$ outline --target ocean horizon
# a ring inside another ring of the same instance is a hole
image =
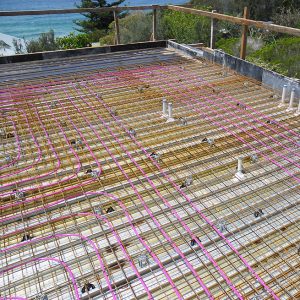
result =
[[[67,35],[71,32],[78,33],[76,24],[74,24],[74,20],[85,18],[79,14],[66,14],[64,15],[48,15],[5,17],[0,17],[0,33],[10,35],[27,40],[35,39],[42,33],[53,29],[56,37]],[[76,0],[0,0],[0,11],[31,10],[56,9],[73,8],[82,1]],[[151,5],[156,4],[161,5],[170,4],[170,1],[166,0],[133,0],[135,1],[126,0],[122,5],[140,6],[141,5]],[[181,0],[171,0],[172,4],[182,4],[186,2]]]

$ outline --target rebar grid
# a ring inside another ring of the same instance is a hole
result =
[[[216,299],[297,299],[300,293],[299,278],[299,157],[299,118],[279,107],[273,92],[255,82],[202,60],[188,59],[169,50],[152,50],[68,59],[7,67],[7,73],[23,70],[21,74],[1,84],[1,164],[0,168],[1,192],[1,265],[0,296],[31,298],[46,294],[49,299]],[[161,104],[163,97],[173,104],[175,121],[167,123],[161,115]],[[242,180],[235,177],[237,160],[241,155],[244,162],[245,176]],[[193,182],[187,186],[182,185],[190,175]],[[82,292],[86,283],[93,284],[89,291]],[[160,157],[157,161],[151,153],[158,153]]]

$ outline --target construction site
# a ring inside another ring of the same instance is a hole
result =
[[[76,56],[65,51],[36,56],[26,55],[26,60],[15,56],[15,61],[1,65],[0,84],[1,114],[0,129],[0,234],[0,299],[62,299],[127,299],[217,299],[221,300],[244,299],[300,299],[300,279],[299,194],[300,172],[299,147],[300,83],[269,73],[260,73],[246,62],[205,47],[182,45],[172,41],[153,42],[105,47],[100,50],[75,50]],[[246,76],[244,69],[250,70],[252,76]]]

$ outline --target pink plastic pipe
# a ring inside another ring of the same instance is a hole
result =
[[[225,97],[221,99],[225,99],[227,98],[231,99],[236,103],[238,102],[243,104],[243,107],[247,108],[247,110],[249,110],[255,113],[254,116],[251,114],[247,114],[249,113],[245,112],[246,114],[252,117],[260,123],[267,127],[271,130],[275,132],[273,128],[266,123],[262,122],[257,118],[255,116],[262,116],[262,117],[267,119],[278,126],[289,132],[293,135],[299,137],[300,135],[300,134],[296,133],[295,131],[288,128],[282,124],[273,119],[256,109],[244,103],[232,96],[221,90],[218,94],[226,96]],[[198,79],[205,84],[205,86],[209,87],[214,88],[213,84],[210,83],[206,80],[193,72],[185,72],[188,73],[188,78],[194,78],[198,80]],[[183,70],[178,68],[178,72],[180,70],[179,74],[180,76],[184,76],[184,74],[183,73],[187,70]],[[283,133],[281,133],[283,137],[284,136],[290,140],[297,145],[294,140],[291,139]],[[195,74],[192,77],[191,74]],[[237,108],[236,105],[235,108]],[[214,94],[209,94],[212,95]]]
[[[53,144],[47,131],[45,128],[36,108],[36,107],[31,104],[27,104],[33,107],[36,111],[36,116],[37,114],[40,123],[47,138],[48,144],[50,144],[51,149],[55,155],[56,159],[58,160],[58,164],[55,170],[38,176],[31,177],[27,179],[22,180],[17,183],[24,183],[30,181],[36,180],[48,176],[53,173],[58,171],[59,167],[61,166],[61,162],[54,148]],[[80,161],[77,155],[73,150],[69,143],[67,144],[69,145],[71,150],[76,157],[78,162],[77,173],[80,171],[80,167],[81,167]],[[56,124],[58,124],[67,142],[68,142],[68,141],[61,126],[60,126],[58,118],[55,117]],[[77,175],[76,174],[70,176],[63,180],[58,181],[61,183],[69,180],[75,177]],[[43,186],[43,188],[49,187],[57,184],[56,182],[54,183],[48,184]],[[23,191],[29,191],[35,189],[35,187],[27,188],[23,189],[21,190]],[[8,184],[1,186],[4,187],[8,187],[16,184],[14,183],[12,184]],[[13,193],[5,193],[0,195],[1,196],[6,196]],[[38,162],[40,159],[41,155],[40,146],[39,148],[39,157]],[[33,163],[30,167],[23,169],[23,171],[30,168],[33,168]],[[4,175],[6,176],[2,176],[2,177],[7,178],[8,175]],[[48,105],[48,109],[51,111],[50,107]],[[19,205],[17,204],[13,204],[13,206]]]
[[[44,82],[40,83],[32,84],[27,83],[25,88],[23,87],[19,87],[11,86],[7,88],[2,88],[0,91],[0,98],[6,99],[7,95],[11,94],[15,96],[27,96],[31,94],[36,96],[36,92],[41,92],[42,94],[45,90],[44,87],[48,88],[49,87],[53,88],[52,90],[57,89],[59,90],[63,86],[69,86],[74,83],[69,80],[65,80],[62,78],[55,80],[51,80],[51,82]],[[95,70],[94,74],[88,75],[84,75],[84,80],[88,80],[94,78],[97,76],[107,80],[111,79],[118,80],[118,76],[113,74],[120,74],[120,71],[111,71],[103,72],[99,74]],[[142,71],[147,72],[161,69],[161,66],[148,66],[141,69],[139,73]],[[35,91],[33,92],[29,90]]]
[[[268,148],[271,152],[275,153],[279,156],[293,164],[299,168],[300,168],[300,165],[286,156],[279,153],[274,150],[264,142],[259,140],[254,136],[250,133],[248,133],[245,129],[231,121],[227,118],[224,117],[224,114],[222,114],[223,119],[227,120],[228,122],[241,130],[258,142]],[[220,102],[214,101],[212,101],[208,98],[204,96],[200,96],[205,99],[211,103],[219,107],[224,110],[230,114],[235,118],[237,118],[245,122],[262,135],[267,136],[267,135],[257,128],[252,126],[246,119],[242,119],[237,115],[234,114],[229,110],[218,104]],[[171,86],[176,91],[176,95],[181,94],[185,96],[187,95],[183,93],[182,94],[181,89],[178,89],[178,86],[184,87],[184,89],[188,91],[190,94],[194,94],[195,96],[200,97],[192,90],[190,90],[184,85],[176,82],[176,86],[172,85],[169,82],[168,85]],[[270,137],[272,141],[273,141],[285,148],[286,148],[282,143],[277,141],[272,137]],[[205,106],[210,112],[214,112],[213,111],[210,106]],[[193,98],[192,100],[202,105],[203,103]],[[166,92],[170,94],[170,93],[167,89],[161,88]],[[222,99],[218,97],[214,97],[216,98],[221,101],[222,101]],[[174,97],[178,98],[178,95]],[[236,105],[232,107],[236,108]]]
[[[0,295],[0,300],[28,300],[28,298],[21,297],[15,296],[11,296],[1,297]]]
[[[276,151],[271,147],[266,144],[265,142],[261,141],[258,139],[252,134],[246,130],[242,127],[232,122],[226,116],[225,118],[225,114],[222,114],[223,118],[224,119],[232,124],[237,128],[244,132],[255,140],[260,144],[264,146],[277,156],[279,156],[293,165],[299,168],[300,168],[300,164],[299,164],[293,160],[282,154]],[[221,105],[220,105],[215,101],[213,101],[207,97],[202,96],[202,98],[206,100],[208,102],[220,108],[221,110],[226,112],[233,117],[243,121],[253,129],[260,133],[260,135],[268,137],[275,143],[285,149],[288,150],[288,148],[280,142],[279,142],[272,137],[265,134],[265,133],[254,126],[253,126],[245,119],[243,119],[237,115],[232,113],[232,112]],[[209,105],[204,106],[209,108],[209,112],[214,112],[211,108],[213,106]],[[203,102],[198,101],[200,100],[193,99],[194,103],[199,103],[203,104]],[[220,98],[216,98],[220,100],[222,99]],[[294,155],[298,156],[296,153]]]
[[[83,235],[79,234],[54,234],[52,235],[35,239],[28,241],[19,243],[16,245],[5,248],[0,251],[1,252],[5,253],[25,245],[35,243],[53,238],[74,237],[78,237],[83,240],[88,242],[91,246],[96,254],[110,291],[113,295],[113,299],[117,299],[114,291],[112,287],[102,259],[99,250],[94,242]],[[114,236],[132,268],[141,282],[148,295],[149,299],[153,298],[149,290],[140,274],[136,268],[133,262],[130,258],[122,243],[121,239],[114,229],[111,223],[108,219],[98,214],[94,213],[77,213],[66,216],[69,218],[75,216],[93,216],[100,220],[105,222],[109,226],[112,231]],[[121,201],[112,195],[104,192],[91,192],[84,195],[103,195],[108,196],[115,200],[116,200],[120,205]],[[134,226],[131,219],[129,221],[132,227],[134,227],[135,232],[138,233]],[[123,205],[122,208],[128,218],[130,218]],[[55,219],[58,220],[63,219],[62,217]],[[138,236],[139,240],[141,240],[139,233]]]
[[[152,252],[150,247],[147,245],[138,232],[138,231],[134,225],[133,221],[134,221],[128,213],[122,201],[117,198],[113,195],[105,192],[89,192],[83,195],[104,195],[109,197],[116,201],[119,204],[126,216],[137,237],[147,250],[156,263],[157,263],[164,274],[169,280],[170,283],[175,290],[176,293],[179,298],[177,299],[183,299],[178,291],[175,286],[172,280],[169,276],[164,267],[161,263],[156,255]],[[126,251],[119,236],[112,225],[107,218],[95,213],[76,213],[70,215],[52,219],[52,221],[57,221],[61,220],[75,216],[95,216],[96,218],[101,220],[108,224],[120,246],[128,261],[138,277],[142,283],[148,295],[149,299],[153,299],[150,292],[129,256]],[[43,226],[42,222],[40,225]],[[27,230],[31,228],[29,227]],[[48,222],[43,222],[46,223]]]
[[[70,122],[79,134],[82,139],[87,147],[91,155],[96,163],[99,170],[99,175],[101,175],[103,171],[101,166],[98,160],[95,156],[94,153],[90,147],[87,141],[83,135],[81,131],[75,124],[70,117],[68,112],[65,108],[63,104],[61,104],[61,99],[60,101],[56,94],[55,93],[55,99],[58,101]],[[66,140],[67,142],[67,138],[64,134]],[[52,111],[50,111],[52,115],[53,115]],[[55,118],[57,119],[56,116]]]
[[[261,154],[264,158],[278,166],[278,167],[286,172],[286,173],[300,183],[300,179],[283,166],[268,156],[264,154],[259,150],[255,147],[248,143],[242,138],[240,137],[232,131],[228,130],[225,126],[222,126],[220,122],[216,121],[213,121],[225,130],[231,134],[232,134],[238,139],[248,146],[256,152]],[[186,103],[191,107],[190,103],[189,103],[182,98],[187,97],[191,100],[195,101],[200,105],[205,108],[206,111],[210,111],[211,113],[211,106],[206,105],[203,103],[181,92],[181,93],[184,97],[180,97],[180,90],[177,90],[177,92],[176,96],[172,96],[180,100],[181,101]],[[227,121],[228,122],[246,133],[250,136],[255,140],[265,146],[272,152],[279,153],[275,151],[269,146],[263,142],[254,137],[251,133],[247,133],[243,128],[232,122],[227,118],[225,118],[224,114],[219,116],[222,120],[224,117]],[[291,160],[285,156],[280,154],[278,155],[284,158],[288,161],[291,162]],[[166,93],[170,94],[170,93],[167,89],[163,88],[162,88]],[[209,116],[200,110],[201,114],[206,116],[208,117]],[[170,84],[167,84],[173,88],[174,88],[174,86]],[[193,90],[189,93],[193,94]],[[193,110],[200,111],[193,108]],[[213,120],[211,116],[210,118],[212,120]],[[175,89],[176,91],[176,86]]]
[[[65,199],[61,199],[57,201],[55,201],[42,207],[28,211],[28,213],[24,213],[23,215],[24,217],[30,214],[30,213],[44,211],[44,209],[52,207],[54,207],[57,205],[65,202],[66,204],[66,200],[83,195],[81,193],[77,193],[77,194],[71,196]],[[67,188],[64,188],[64,191],[69,191],[74,189],[75,188],[79,187],[83,187],[95,180],[93,179],[88,180],[90,181],[85,182],[85,184],[80,183],[76,185],[71,186]],[[12,215],[14,216],[5,217],[0,219],[0,223],[7,221],[9,221],[19,217],[21,215]],[[21,201],[23,202],[21,203],[30,203],[42,197],[33,197],[33,198]],[[52,192],[46,195],[48,196],[52,196],[58,194],[59,194],[63,191],[59,190],[58,191]],[[1,210],[1,206],[0,208]]]
[[[289,137],[282,133],[280,133],[273,129],[272,126],[270,126],[266,124],[261,122],[257,119],[255,119],[259,122],[270,129],[271,130],[278,133],[281,136],[283,136],[291,141],[294,145],[298,146],[297,142],[293,140]],[[300,136],[296,133],[293,130],[289,129],[283,125],[282,125],[274,120],[274,122],[273,121],[271,122],[275,124],[276,123],[278,127],[281,127],[293,134],[297,136]],[[116,87],[120,88],[120,83],[115,84],[115,82],[112,83],[114,84],[110,85],[111,88]],[[169,70],[170,69],[174,71],[174,67],[165,67],[161,69],[165,69]],[[270,120],[272,120],[269,116],[264,115],[264,114],[261,113],[259,114]],[[145,76],[139,76],[135,74],[136,77],[141,78],[148,78],[144,75]],[[128,73],[132,71],[130,71],[121,71],[118,73]],[[92,81],[98,83],[99,80],[97,79],[95,80]],[[241,102],[232,97],[230,97],[236,101]],[[103,82],[100,81],[98,86],[101,86],[101,83]],[[207,86],[212,86],[211,84],[207,84]],[[182,70],[178,73],[181,74],[182,74]],[[256,113],[258,111],[254,110],[252,110]],[[291,149],[291,151],[296,151],[293,149]],[[195,77],[198,79],[195,75],[194,77]],[[161,82],[160,80],[159,83]]]
[[[195,78],[197,82],[202,82],[206,84],[206,86],[213,88],[213,84],[209,83],[209,82],[198,75],[191,76],[191,74],[196,74],[193,72],[187,72],[189,76],[184,76],[183,72],[184,72],[181,68],[177,67],[169,66],[165,67],[162,67],[162,69],[172,72],[177,72],[177,74],[186,80],[186,78]],[[252,111],[256,114],[254,115],[259,115],[271,121],[279,127],[283,128],[284,130],[289,132],[293,135],[299,137],[300,137],[300,134],[291,129],[290,129],[283,124],[281,124],[275,120],[255,109],[250,106],[243,103],[243,105],[243,106]],[[224,92],[220,91],[222,92],[220,94],[225,96],[225,98],[229,98],[236,102],[238,102],[242,103],[242,102],[238,100],[232,96],[228,95]],[[274,129],[266,123],[262,123],[259,119],[255,118],[257,121],[263,124],[270,129],[274,131]],[[281,133],[286,138],[293,142],[295,145],[299,145],[295,141],[291,139],[287,136],[285,134]],[[144,75],[143,78],[147,78]],[[162,81],[158,81],[159,84]]]
[[[0,274],[2,274],[8,271],[12,270],[16,268],[27,264],[34,261],[53,261],[61,265],[69,275],[70,279],[71,279],[75,294],[75,296],[76,300],[80,300],[80,296],[78,292],[78,287],[76,281],[76,280],[72,271],[66,263],[62,261],[55,258],[50,257],[47,257],[43,258],[34,258],[26,262],[18,263],[20,264],[15,265],[12,267],[5,269],[5,271],[0,271]]]
[[[173,288],[175,288],[176,293],[179,298],[177,299],[182,299],[181,295],[180,294],[176,288],[172,280],[166,271],[156,255],[152,252],[150,247],[146,244],[139,234],[137,230],[134,225],[133,221],[129,214],[127,213],[126,208],[123,204],[122,201],[112,195],[105,192],[92,192],[84,194],[85,195],[89,194],[90,195],[103,195],[108,196],[117,201],[122,208],[128,220],[136,235],[152,257],[153,257],[154,261],[158,264],[160,268],[168,279],[168,280]],[[77,215],[80,216],[89,216],[87,215],[93,216],[93,215],[108,223],[108,224],[110,228],[114,232],[115,232],[113,227],[106,218],[103,217],[99,215],[91,213],[75,213],[77,214],[73,214],[66,216],[60,217],[53,220],[60,220]],[[32,212],[37,212],[44,209],[36,209]],[[120,245],[121,241],[116,235],[115,235],[115,236],[118,241]],[[59,200],[56,204],[66,201],[64,200]],[[130,258],[128,258],[130,264],[133,266],[130,261]],[[121,247],[125,251],[124,247],[122,245]],[[26,217],[26,215],[22,215],[24,217]],[[21,215],[20,213],[19,216],[21,216]],[[42,222],[41,225],[43,225]]]
[[[239,257],[244,264],[249,270],[250,272],[262,285],[272,296],[274,299],[279,300],[278,296],[272,291],[252,268],[248,263],[235,248],[231,243],[217,228],[201,211],[189,198],[172,180],[160,167],[155,160],[153,160],[147,152],[137,140],[133,136],[133,139],[136,143],[153,162],[164,175],[172,184],[179,193],[184,196],[184,197],[196,210],[200,215],[214,230],[220,237],[225,240],[228,245]],[[228,130],[218,122],[214,121],[213,120],[214,125],[216,122],[220,127],[234,135],[237,136],[235,133]],[[124,127],[122,123],[118,118],[114,117],[118,122],[126,131],[128,134],[128,129]],[[198,111],[191,105],[187,101],[181,100],[183,101],[189,105],[192,109]],[[208,116],[207,114],[203,113],[203,109],[202,111],[202,115]],[[180,95],[177,95],[176,98],[180,98]],[[244,140],[245,144],[248,144],[245,142]]]
[[[171,211],[175,217],[179,220],[182,225],[189,234],[197,243],[203,251],[204,253],[219,273],[230,286],[233,291],[239,298],[239,299],[243,299],[242,295],[241,295],[231,282],[230,280],[216,262],[208,252],[204,246],[193,233],[177,212],[170,204],[161,194],[156,187],[152,181],[147,175],[144,171],[131,155],[126,149],[126,148],[112,131],[102,118],[98,115],[96,111],[95,112],[95,113],[103,124],[108,130],[110,133],[119,144],[121,147],[126,153],[130,159],[136,166],[147,180],[156,193],[171,210]],[[93,109],[86,101],[85,103],[92,109]]]
[[[26,114],[23,109],[18,109],[23,112],[23,115],[26,121],[26,123],[30,132],[30,134],[34,142],[38,149],[39,156],[38,157],[38,161],[39,161],[41,156],[41,152],[39,144],[35,138],[33,134],[32,130],[30,127],[28,119]],[[18,143],[18,155],[16,160],[11,163],[12,164],[16,162],[16,161],[20,159],[21,151],[19,138],[17,134],[17,130],[15,125],[14,124],[15,133]],[[19,171],[10,172],[10,176],[11,175],[17,174],[27,169],[23,169]],[[4,178],[6,176],[2,175],[0,178]],[[0,168],[0,169],[4,169],[2,168]]]
[[[272,131],[277,133],[278,135],[283,137],[289,140],[296,146],[298,146],[297,142],[292,139],[284,134],[279,132],[268,125],[260,121],[259,119],[255,118],[255,120],[268,128]],[[280,127],[284,128],[290,132],[294,134],[295,132],[283,126],[277,122],[274,121],[273,123],[275,123]],[[193,78],[196,78],[198,83],[198,79],[202,80],[203,82],[207,82],[197,75],[192,77]],[[295,149],[284,146],[285,148],[291,150],[289,151],[295,152],[298,157],[298,155]],[[135,75],[135,77],[141,78],[143,79],[148,77],[145,76],[141,76]],[[119,87],[119,85],[114,83],[109,87]],[[180,68],[178,75],[179,73],[182,78],[183,78],[182,71]],[[272,120],[267,116],[263,114],[259,114],[270,120]],[[160,82],[166,82],[164,77],[163,80],[163,81],[160,80],[157,82],[162,83]],[[173,67],[165,67],[163,69],[170,69]],[[208,83],[207,84],[207,86],[212,87],[214,86]],[[243,103],[237,100],[233,98],[235,97],[230,97],[236,101],[241,103]],[[128,73],[132,71],[122,71],[119,73],[123,72],[127,72]],[[188,78],[192,78],[189,74]],[[256,113],[258,111],[254,110],[252,110]],[[94,80],[94,82],[97,81],[98,83],[98,80]],[[232,106],[235,108],[236,110],[236,106]],[[100,81],[100,85],[101,87],[101,83]],[[227,96],[227,98],[229,97],[231,96]],[[283,143],[278,142],[281,144]],[[186,77],[184,77],[185,78],[186,80]]]
[[[161,75],[161,71],[160,74],[159,74],[161,78],[160,78],[159,82],[162,83],[166,83],[165,77],[162,77]],[[170,94],[166,88],[165,90],[166,92]],[[293,174],[289,173],[287,173],[291,176],[293,176]],[[176,83],[176,87],[178,85],[177,81]],[[288,157],[287,159],[291,161]],[[282,168],[281,164],[280,167]],[[170,86],[169,82],[168,83]]]
[[[99,252],[99,250],[94,242],[85,236],[81,234],[54,234],[49,236],[48,236],[31,240],[19,243],[13,246],[8,247],[0,250],[0,252],[4,253],[9,252],[15,249],[25,246],[29,244],[38,243],[38,242],[54,238],[75,237],[77,237],[84,241],[85,241],[92,247],[94,252],[95,252],[103,273],[106,281],[108,285],[109,289],[113,296],[113,299],[117,300],[117,298],[114,291],[112,287],[107,273],[105,267],[104,263]]]
[[[67,115],[67,111],[65,111],[66,113]],[[74,126],[74,123],[73,124]],[[95,158],[95,157],[94,156],[94,158]],[[162,268],[162,265],[161,266]],[[173,283],[173,285],[174,285],[174,284]]]
[[[245,265],[249,270],[252,275],[270,292],[274,299],[280,300],[279,299],[276,295],[265,283],[255,272],[243,257],[239,253],[234,247],[231,243],[215,226],[201,211],[189,198],[175,183],[160,167],[155,160],[151,158],[149,154],[144,147],[142,147],[141,143],[138,142],[135,137],[131,137],[134,141],[143,151],[148,157],[154,163],[164,176],[175,188],[178,192],[184,196],[184,197],[201,216],[214,230],[220,237],[225,240],[228,245],[239,257]],[[129,133],[128,129],[124,127],[124,126],[118,117],[114,116],[113,117],[124,130],[129,134]],[[98,95],[95,95],[98,99],[107,109],[109,112],[109,109],[105,103],[101,100],[99,99]]]
[[[38,113],[37,109],[32,105],[34,110],[36,111],[36,114],[40,123],[47,138],[47,140],[50,145],[51,149],[53,152],[58,162],[56,169],[57,170],[58,170],[61,164],[61,163],[57,154],[54,148],[50,138],[45,127],[42,122]],[[14,173],[17,174],[26,170],[30,169],[34,167],[34,164],[31,164],[31,165],[23,169],[16,172]],[[18,182],[19,184],[27,182],[30,182],[32,179],[32,177],[25,179]],[[36,178],[42,178],[54,172],[55,171],[52,171],[46,174],[40,175]],[[38,161],[40,161],[42,154],[40,147],[38,147],[38,152],[39,154]],[[9,187],[16,184],[17,183],[12,183],[4,185],[1,187]],[[7,178],[7,175],[4,176],[1,177]],[[4,196],[7,194],[2,194],[0,196]],[[34,136],[34,140],[37,142]]]
[[[132,188],[142,203],[145,209],[151,217],[156,225],[159,229],[162,234],[168,241],[173,247],[178,254],[182,257],[186,264],[195,276],[198,282],[200,283],[204,290],[210,298],[211,299],[213,299],[213,297],[209,291],[191,265],[187,260],[185,256],[178,247],[171,239],[166,233],[163,229],[160,224],[156,219],[149,208],[147,206],[139,192],[137,190],[133,183],[120,164],[114,155],[109,149],[105,143],[101,138],[93,126],[89,121],[81,112],[73,102],[72,98],[68,99],[73,103],[74,106],[77,110],[82,116],[89,126],[93,131],[99,140],[102,145],[103,145],[122,173],[126,178]],[[67,96],[69,95],[65,92]]]
[[[65,132],[61,126],[59,120],[58,122],[58,118],[55,117],[56,121],[65,139],[69,146],[69,148],[77,159],[78,162],[77,173],[80,171],[81,165],[80,160],[77,154],[73,149],[68,140],[65,134]],[[95,159],[95,157],[90,147],[89,147],[87,142],[82,135],[80,130],[76,127],[74,123],[72,122],[73,125],[80,134],[80,135],[84,141],[90,151],[90,152],[94,159]],[[37,200],[41,199],[43,196],[37,196],[39,197],[34,197],[30,199],[24,200],[23,199],[22,203],[30,203]],[[20,204],[18,203],[11,203],[0,207],[0,209],[5,208],[17,206]],[[69,180],[75,177],[77,175],[75,174],[70,176],[69,176],[63,180],[60,180],[59,183],[61,183]],[[44,185],[41,187],[46,188],[56,185],[57,184],[56,182],[50,184]],[[30,177],[31,180],[35,180],[41,177],[41,176]],[[101,167],[98,161],[96,160],[98,166],[100,170],[101,173],[102,171]],[[30,188],[26,189],[23,189],[23,191],[28,191],[33,189],[35,188]],[[49,106],[50,113],[53,115],[52,111],[51,110]],[[78,185],[74,186],[73,184],[73,187],[78,187]],[[60,160],[59,162],[59,166],[61,164]],[[54,195],[52,192],[51,196]],[[90,182],[92,181],[88,181],[88,183]],[[2,195],[4,194],[0,195],[0,196],[4,196]]]
[[[287,136],[283,133],[281,133],[273,128],[273,127],[265,123],[254,117],[255,120],[264,126],[265,126],[271,130],[271,131],[275,132],[280,136],[281,136],[290,141],[296,146],[298,146],[297,142],[292,139],[288,136]],[[295,135],[295,132],[283,126],[274,120],[274,122],[272,121],[274,124],[276,123],[278,127],[281,127]],[[198,80],[200,79],[200,82],[206,82],[204,79],[198,76],[190,76],[190,72],[188,78],[196,78],[196,82],[198,83],[199,81]],[[188,77],[183,75],[181,68],[178,73],[180,77],[185,79]],[[243,103],[242,102],[230,96],[226,96],[226,97],[222,99],[228,98],[232,98],[235,102]],[[284,146],[285,147],[291,151],[296,153],[297,157],[298,155],[295,149]],[[165,78],[159,78],[161,79],[155,83],[159,83],[166,82]],[[260,113],[260,115],[267,119],[272,120],[269,116]],[[116,87],[120,88],[118,84],[113,83],[113,84],[108,87],[114,88],[112,87]],[[206,86],[213,88],[213,85],[207,82]],[[138,78],[146,79],[148,78],[144,75],[145,76],[139,76]],[[258,111],[253,109],[254,112],[258,114]],[[232,103],[231,105],[232,107],[236,109],[236,105],[232,106]],[[98,82],[98,80],[94,80],[93,82]],[[103,86],[102,82],[100,82],[100,87],[101,85]],[[246,114],[253,117],[252,114]],[[131,72],[129,71],[120,71],[123,72]],[[245,105],[244,105],[244,107],[250,107]],[[224,93],[220,93],[224,95],[226,94]],[[136,77],[139,75],[135,75]],[[186,88],[186,86],[183,87]],[[162,79],[163,81],[160,80]]]
[[[15,164],[18,160],[19,161],[21,154],[21,150],[19,136],[18,136],[16,127],[15,122],[11,120],[10,122],[12,122],[14,129],[14,135],[16,138],[17,143],[18,147],[17,153],[17,157],[10,162],[5,164],[2,166],[0,166],[0,170],[4,169],[10,166]]]
[[[178,214],[172,207],[169,203],[160,193],[151,180],[143,170],[136,162],[117,137],[110,128],[105,122],[99,115],[95,109],[86,101],[82,98],[81,98],[84,103],[94,112],[102,123],[108,130],[110,133],[129,157],[130,159],[137,167],[148,181],[157,194],[171,210],[176,217],[187,231],[198,243],[200,247],[208,258],[213,264],[216,268],[220,274],[225,280],[229,284],[231,285],[234,292],[240,299],[244,299],[242,297],[226,275],[213,259],[210,255],[205,248],[202,243],[197,241],[199,239],[194,235],[186,224]],[[144,206],[147,211],[149,215],[151,215],[151,211]],[[161,231],[164,236],[165,236],[167,240],[170,240],[170,237],[168,237]],[[154,218],[153,220],[158,227],[157,221]],[[195,269],[190,270],[195,274]],[[178,249],[177,253],[181,249],[177,248]],[[201,280],[199,277],[198,283],[199,281]],[[155,216],[151,216],[152,218]],[[143,201],[142,199],[139,200]],[[192,267],[190,269],[194,267],[190,266]],[[136,193],[137,195],[137,190]]]
[[[233,108],[234,110],[238,109],[236,105],[233,105],[231,101],[226,101],[226,97],[228,98],[230,96],[227,96],[223,98],[217,97],[214,93],[209,95],[214,97],[213,98],[219,100],[217,101],[213,101],[213,99],[203,95],[200,95],[196,93],[191,89],[187,88],[186,86],[181,83],[177,83],[177,88],[178,86],[182,87],[190,93],[195,95],[196,98],[196,96],[206,100],[215,105],[226,111],[233,116],[236,117],[244,122],[245,122],[252,128],[258,132],[262,135],[267,137],[271,139],[272,141],[281,146],[285,149],[292,152],[297,156],[300,156],[296,151],[296,150],[285,146],[285,145],[271,136],[268,135],[262,131],[257,127],[252,125],[247,119],[248,118],[243,119],[236,114],[232,113],[232,110],[229,110],[225,108],[226,107],[219,104],[225,101],[228,106]],[[295,144],[296,145],[298,144],[297,143],[284,134],[281,133],[274,129],[270,126],[262,122],[251,114],[247,113],[247,111],[242,109],[243,108],[239,108],[239,111],[244,113],[245,114],[249,117],[255,119],[251,122],[257,122],[268,128],[275,133],[289,140]],[[239,102],[240,103],[244,103],[240,101],[235,99],[235,103]],[[175,91],[180,92],[180,89],[176,88]],[[179,74],[181,78],[184,78],[183,75]],[[211,83],[206,86],[212,87]],[[296,164],[297,167],[300,167],[300,165]],[[244,105],[246,106],[244,107],[250,107],[248,106]],[[201,80],[201,77],[196,78],[200,78]]]

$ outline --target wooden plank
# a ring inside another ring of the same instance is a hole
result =
[[[152,39],[154,41],[156,41],[157,37],[157,10],[156,6],[153,6],[153,24]]]
[[[177,6],[169,5],[166,7],[171,10],[184,12],[187,13],[204,16],[220,20],[226,21],[237,24],[242,25],[254,26],[255,27],[272,31],[277,32],[284,33],[296,36],[300,36],[300,29],[282,26],[281,25],[271,24],[266,22],[258,21],[231,16],[217,13],[214,13],[207,11]]]
[[[212,18],[211,19],[211,29],[210,44],[210,48],[213,49],[215,48],[215,41],[216,25],[217,25],[216,22],[217,22],[216,19]],[[216,10],[212,10],[212,13],[216,13]]]
[[[247,40],[248,27],[247,25],[243,25],[242,32],[241,42],[240,57],[241,59],[245,60],[246,56]],[[245,7],[244,10],[244,18],[247,19],[249,18],[249,12],[248,7]]]
[[[114,10],[118,11],[137,10],[148,10],[154,8],[151,6],[128,6],[126,7],[112,7],[90,8],[63,9],[45,10],[38,10],[16,11],[0,11],[0,16],[14,16],[33,15],[37,15],[56,14],[61,14],[80,13],[91,12],[95,13],[108,12],[113,12]],[[167,8],[167,6],[160,6],[160,8]]]
[[[113,12],[114,16],[115,26],[115,44],[118,44],[116,45],[120,44],[120,36],[119,21],[118,15],[115,9]]]

